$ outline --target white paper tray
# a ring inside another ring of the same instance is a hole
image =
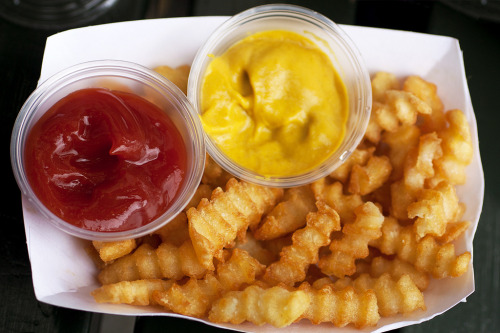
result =
[[[476,123],[467,85],[462,55],[458,41],[453,38],[408,32],[341,25],[347,34],[354,40],[363,56],[370,72],[389,71],[400,77],[415,74],[438,85],[438,92],[447,110],[457,108],[464,111],[471,126],[474,150],[474,158],[467,170],[468,183],[458,188],[459,198],[468,206],[464,219],[472,221],[473,225],[456,245],[457,252],[472,251],[472,242],[482,208],[484,189],[484,178],[480,158]],[[176,66],[191,63],[197,50],[212,31],[228,17],[190,17],[126,22],[76,29],[60,33],[48,38],[42,65],[40,82],[59,71],[72,65],[91,60],[113,59],[131,61],[151,68],[160,65]],[[55,229],[43,220],[23,197],[23,209],[27,243],[31,264],[35,294],[38,300],[53,305],[87,311],[113,314],[187,317],[163,312],[158,308],[123,305],[97,304],[90,295],[91,291],[99,286],[96,280],[97,270],[85,252],[81,241]],[[433,280],[424,294],[428,311],[418,311],[407,317],[399,316],[381,319],[377,327],[363,330],[380,332],[426,321],[458,304],[474,291],[474,277],[472,263],[468,272],[461,277],[441,280]],[[336,329],[332,324],[313,325],[304,320],[285,329],[289,332],[337,332],[360,331],[349,327]],[[274,327],[267,325],[259,327],[250,324],[236,325],[213,325],[247,331],[264,332],[276,331]]]

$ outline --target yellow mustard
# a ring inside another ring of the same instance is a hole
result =
[[[205,130],[228,156],[242,166],[268,177],[273,176],[292,176],[311,170],[326,160],[339,146],[344,136],[348,112],[348,99],[345,86],[328,57],[318,46],[309,39],[291,31],[273,30],[253,34],[232,45],[223,55],[214,58],[208,66],[202,86],[201,119]]]

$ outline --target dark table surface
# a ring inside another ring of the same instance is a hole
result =
[[[338,23],[356,25],[400,29],[454,37],[458,39],[463,53],[468,84],[478,124],[479,140],[486,185],[483,209],[474,242],[474,260],[476,291],[463,303],[426,323],[398,329],[403,332],[500,332],[500,177],[497,169],[500,155],[497,136],[500,122],[500,5],[498,1],[471,0],[463,1],[431,1],[305,0],[301,1],[279,1],[305,6],[320,12]],[[34,295],[22,216],[20,193],[10,168],[9,149],[11,130],[18,112],[25,100],[35,88],[38,81],[46,38],[54,33],[73,27],[69,25],[57,27],[29,27],[14,21],[15,15],[6,11],[8,3],[20,5],[34,1],[0,0],[0,133],[4,170],[2,207],[0,211],[0,332],[103,332],[112,331],[121,332],[222,331],[196,322],[160,317],[126,317],[102,315],[56,307],[39,302]],[[148,18],[213,15],[231,15],[253,6],[263,4],[270,1],[202,0],[179,1],[171,0],[116,0],[110,10],[76,25],[81,26]]]

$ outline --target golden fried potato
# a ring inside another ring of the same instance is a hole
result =
[[[368,160],[366,165],[362,166],[358,164],[353,166],[348,187],[348,191],[353,194],[366,195],[372,193],[383,185],[389,178],[391,174],[392,168],[390,160],[387,156],[371,156]]]
[[[268,188],[244,182],[239,182],[234,178],[229,180],[224,191],[220,188],[216,188],[213,192],[210,201],[203,198],[197,208],[190,208],[187,212],[189,224],[189,233],[199,260],[203,266],[210,270],[214,270],[213,258],[222,259],[222,248],[232,245],[238,235],[245,236],[248,227],[259,223],[262,216],[270,211],[283,195],[283,189]]]
[[[186,65],[182,65],[175,68],[169,66],[163,65],[165,66],[159,66],[154,68],[153,70],[160,74],[176,85],[184,94],[187,94],[187,84],[190,70],[190,66]]]
[[[416,124],[418,115],[421,114],[431,114],[432,110],[430,106],[424,102],[412,93],[400,90],[385,90],[382,101],[374,101],[372,107],[373,119],[383,130],[391,132],[398,130],[400,126]]]
[[[408,219],[408,206],[417,200],[417,196],[424,187],[427,181],[433,178],[435,174],[434,164],[443,154],[441,147],[441,139],[433,132],[419,136],[418,145],[406,150],[405,154],[399,157],[401,160],[404,156],[403,175],[403,181],[396,181],[391,184],[391,214],[395,217],[401,220]],[[413,132],[411,141],[415,140],[417,131]],[[393,138],[389,134],[390,139],[397,139],[397,135]],[[390,145],[395,145],[393,141]]]
[[[242,285],[251,284],[265,272],[265,266],[261,264],[258,260],[254,258],[246,251],[236,248],[232,250],[231,256],[227,262],[217,264],[216,275],[224,290],[238,290]]]
[[[471,254],[467,251],[459,255],[455,255],[455,246],[451,243],[440,245],[433,236],[428,235],[418,241],[412,225],[402,227],[395,218],[386,218],[382,227],[382,237],[374,241],[370,241],[370,245],[380,249],[382,253],[389,255],[395,254],[399,258],[412,264],[419,270],[423,272],[429,273],[435,278],[442,278],[450,276],[460,276],[468,270]]]
[[[281,252],[279,261],[268,266],[263,279],[272,284],[283,283],[292,287],[297,282],[305,280],[307,270],[310,264],[315,264],[318,260],[318,252],[320,247],[330,244],[330,234],[336,230],[340,230],[340,219],[337,213],[330,207],[323,202],[319,201],[315,203],[319,211],[307,214],[307,226],[294,232],[292,236],[292,245],[284,248]]]
[[[187,240],[189,239],[189,234],[188,227],[187,216],[183,211],[176,216],[168,223],[159,229],[153,232],[153,234],[158,235],[162,242],[169,243],[177,247],[178,247]]]
[[[178,280],[186,276],[197,278],[201,277],[206,273],[206,269],[199,263],[191,241],[189,239],[185,241],[178,247],[170,243],[164,242],[155,251],[158,258],[159,264],[163,277]]]
[[[112,263],[106,266],[99,272],[98,277],[99,282],[104,285],[106,284],[110,284],[122,281],[132,281],[141,279],[152,278],[158,279],[163,277],[159,274],[153,277],[149,276],[141,276],[138,269],[136,265],[136,259],[141,253],[148,252],[153,252],[153,250],[149,244],[144,244],[136,249],[136,251],[128,255],[122,257],[116,260]]]
[[[377,300],[379,314],[383,317],[393,316],[399,313],[406,314],[410,313],[418,309],[425,310],[425,305],[424,298],[422,293],[412,280],[409,275],[403,275],[398,280],[394,280],[389,273],[385,273],[376,279],[367,274],[362,274],[352,282],[353,287],[361,292],[371,290],[375,292]]]
[[[462,275],[467,272],[471,258],[470,252],[465,252],[457,256],[455,253],[455,247],[451,242],[440,246],[432,236],[427,236],[418,242],[415,264],[416,268],[422,271],[429,272],[433,277],[438,279],[450,276],[453,277],[457,277]]]
[[[97,302],[160,306],[168,311],[217,322],[267,324],[283,327],[304,319],[316,324],[329,323],[339,327],[350,325],[360,328],[377,325],[381,316],[405,315],[425,308],[424,293],[434,292],[428,286],[432,278],[458,277],[467,272],[471,259],[470,252],[456,254],[453,242],[468,230],[470,222],[462,220],[466,206],[459,201],[455,186],[465,182],[466,168],[473,158],[472,140],[469,125],[462,111],[452,110],[445,113],[435,85],[417,76],[410,76],[401,81],[392,73],[378,72],[372,78],[373,108],[364,139],[344,163],[329,175],[305,186],[284,189],[268,188],[237,180],[224,170],[207,154],[203,177],[197,191],[184,210],[169,223],[149,236],[119,244],[87,243],[87,250],[99,270],[98,281],[104,285],[91,293]],[[163,68],[167,76],[180,79],[181,85],[189,70],[187,66],[182,69]]]
[[[434,172],[433,161],[442,156],[441,141],[435,132],[422,135],[419,139],[419,145],[408,152],[404,168],[404,182],[407,187],[415,190],[424,188],[425,180],[434,176]]]
[[[360,292],[356,291],[352,286],[347,286],[343,288],[336,288],[331,284],[325,284],[319,289],[312,288],[308,283],[304,283],[299,286],[298,290],[303,291],[310,299],[309,306],[301,316],[301,318],[305,318],[316,324],[327,322],[332,323],[338,327],[343,327],[349,324],[353,324],[356,328],[362,328],[368,326],[373,326],[377,324],[380,318],[378,311],[377,299],[375,294],[372,290],[368,290]]]
[[[436,239],[439,243],[444,244],[449,243],[457,239],[470,227],[471,223],[472,222],[466,221],[462,221],[458,222],[453,222],[447,223],[445,232],[442,236],[438,237],[436,237]],[[460,212],[459,215],[461,215]]]
[[[406,78],[403,83],[403,90],[412,93],[431,107],[432,111],[430,114],[426,114],[421,116],[423,120],[422,124],[420,126],[425,133],[438,131],[445,127],[445,119],[443,110],[444,110],[443,104],[437,93],[437,87],[436,85],[425,80],[418,76],[413,75]]]
[[[405,125],[392,132],[383,132],[382,141],[389,146],[388,156],[392,166],[391,180],[398,180],[403,177],[405,161],[410,150],[411,150],[418,145],[420,136],[420,130],[418,126],[414,125]]]
[[[109,284],[121,281],[130,281],[142,279],[159,279],[163,278],[174,279],[180,279],[185,276],[201,277],[205,272],[205,268],[198,262],[190,240],[187,240],[179,247],[169,243],[162,243],[156,250],[146,243],[137,248],[134,252],[118,259],[102,269],[98,276],[98,280],[103,284]]]
[[[369,147],[365,149],[359,147],[354,150],[347,160],[336,169],[329,175],[332,178],[341,182],[342,183],[346,183],[352,170],[353,166],[358,165],[365,165],[370,157],[372,156],[375,150],[375,147]]]
[[[412,219],[417,217],[414,226],[416,235],[418,239],[423,237],[428,234],[439,237],[444,235],[446,231],[446,227],[449,222],[456,222],[457,215],[461,212],[458,197],[454,186],[445,182],[441,182],[435,189],[425,189],[420,192],[416,201],[408,206],[408,217]]]
[[[387,131],[391,132],[395,131],[400,127],[400,123],[392,107],[386,103],[374,102],[372,106],[372,111],[374,120],[383,131]]]
[[[399,81],[394,74],[387,72],[380,71],[380,72],[375,73],[371,80],[372,94],[373,100],[379,102],[383,102],[385,99],[385,92],[389,90],[400,90],[401,86]]]
[[[428,186],[433,187],[442,181],[445,180],[452,184],[457,185],[464,184],[466,180],[466,175],[465,171],[467,166],[471,163],[473,155],[472,141],[469,126],[466,118],[461,110],[451,110],[446,113],[446,119],[448,123],[448,127],[439,132],[438,135],[442,140],[441,144],[443,152],[442,156],[435,161],[435,165],[436,173],[434,177],[428,181]]]
[[[393,112],[395,113],[399,121],[404,125],[411,125],[416,123],[418,114],[431,114],[432,110],[428,104],[423,101],[415,95],[411,93],[398,90],[389,90],[385,92],[386,98],[386,102],[394,108]]]
[[[214,276],[212,272],[210,272],[201,280],[190,278],[185,284],[181,285],[175,283],[169,288],[165,290],[157,290],[153,291],[152,296],[153,300],[158,304],[171,311],[188,316],[200,318],[205,316],[211,305],[220,295],[222,291],[222,288],[219,282]]]
[[[380,142],[384,129],[378,124],[377,120],[377,116],[375,112],[373,110],[373,105],[372,107],[372,111],[370,115],[370,117],[364,136],[365,141],[371,142],[373,144],[377,144]],[[379,105],[374,102],[375,108]]]
[[[274,207],[264,218],[259,227],[255,230],[254,235],[256,239],[265,240],[274,239],[285,235],[304,226],[306,222],[306,215],[315,209],[314,202],[314,195],[309,185],[306,186],[296,187],[288,189],[284,192],[283,200]]]
[[[172,286],[173,281],[169,280],[155,279],[142,279],[144,280],[127,281],[123,281],[112,284],[104,285],[92,291],[91,294],[94,298],[96,302],[101,303],[124,304],[139,305],[143,306],[156,304],[152,296],[153,292],[157,290],[166,290]]]
[[[105,262],[109,262],[119,258],[128,254],[136,248],[137,244],[135,239],[127,239],[129,240],[107,242],[99,241],[92,241],[92,244],[99,254],[100,258]]]
[[[371,262],[369,269],[369,274],[374,277],[377,278],[386,273],[390,274],[390,276],[397,280],[404,276],[404,275],[408,275],[418,288],[423,291],[429,286],[430,279],[428,274],[417,269],[411,264],[396,257],[397,258],[388,259],[382,256],[376,256]]]
[[[289,325],[300,318],[309,305],[310,301],[308,294],[301,290],[291,291],[279,286],[276,286],[268,289],[264,289],[255,285],[246,288],[242,291],[230,291],[214,302],[208,317],[210,321],[217,323],[229,322],[235,324],[239,324],[245,321],[251,322],[257,325],[262,325],[268,323],[276,327],[284,327]]]
[[[265,267],[249,255],[245,250],[234,249],[229,260],[223,263],[219,263],[216,274],[209,272],[201,279],[190,278],[188,282],[183,284],[174,283],[168,290],[153,292],[153,298],[157,303],[174,312],[195,317],[202,317],[206,315],[211,306],[213,301],[219,297],[224,291],[237,290],[243,285],[252,284],[264,271]]]
[[[213,190],[212,187],[206,184],[200,184],[189,202],[184,209],[186,212],[189,208],[198,206],[200,202],[203,198],[209,199]]]
[[[401,221],[408,220],[408,206],[412,203],[416,201],[419,189],[407,187],[403,179],[398,181],[394,182],[390,185],[391,204],[390,211],[391,216]]]
[[[315,195],[316,200],[323,201],[335,210],[339,214],[342,223],[347,224],[352,222],[355,218],[354,209],[363,204],[363,200],[359,194],[346,195],[343,191],[343,185],[339,182],[335,182],[332,184],[328,184],[325,177],[316,181],[310,185]]]
[[[370,201],[355,209],[356,218],[353,223],[344,225],[342,231],[343,237],[339,239],[333,239],[330,245],[331,254],[321,257],[318,264],[322,272],[328,275],[333,275],[342,278],[346,275],[352,275],[356,272],[355,259],[364,258],[369,255],[368,243],[372,240],[379,238],[382,234],[381,229],[384,221],[384,217],[377,206]]]

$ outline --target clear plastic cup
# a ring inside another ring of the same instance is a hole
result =
[[[119,0],[41,0],[31,1],[9,0],[0,0],[0,16],[7,20],[27,27],[39,29],[67,29],[71,27],[75,27],[90,23],[106,13],[116,5]]]
[[[167,223],[185,207],[194,194],[200,182],[204,170],[205,150],[202,126],[198,116],[182,91],[171,82],[154,71],[134,63],[114,61],[93,61],[80,64],[59,72],[42,83],[29,97],[21,109],[14,125],[11,140],[11,161],[14,175],[22,194],[48,222],[63,231],[75,236],[86,239],[107,241],[127,239],[139,237],[150,233]],[[176,126],[183,137],[187,153],[187,169],[185,177],[176,199],[160,217],[143,226],[132,230],[124,231],[97,232],[83,229],[66,222],[51,212],[39,199],[31,187],[25,171],[25,146],[28,135],[32,127],[52,105],[70,93],[81,89],[98,87],[116,89],[124,88],[142,96],[147,95],[148,99],[165,111]]]
[[[290,187],[303,185],[312,182],[329,174],[345,161],[363,138],[370,116],[372,100],[370,78],[362,57],[353,42],[340,27],[326,17],[309,9],[293,5],[276,5],[272,4],[255,7],[240,13],[228,19],[215,30],[197,53],[193,62],[188,82],[188,98],[199,113],[201,113],[201,94],[204,76],[207,67],[212,59],[222,54],[236,42],[256,32],[272,30],[288,30],[302,35],[315,42],[330,59],[346,87],[349,100],[349,113],[345,136],[339,148],[326,160],[313,170],[292,176],[270,177],[257,173],[236,163],[223,152],[212,138],[205,131],[205,140],[208,153],[223,168],[238,178],[262,185],[278,187]]]

